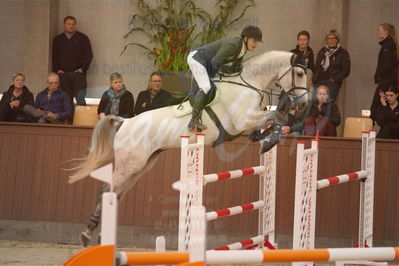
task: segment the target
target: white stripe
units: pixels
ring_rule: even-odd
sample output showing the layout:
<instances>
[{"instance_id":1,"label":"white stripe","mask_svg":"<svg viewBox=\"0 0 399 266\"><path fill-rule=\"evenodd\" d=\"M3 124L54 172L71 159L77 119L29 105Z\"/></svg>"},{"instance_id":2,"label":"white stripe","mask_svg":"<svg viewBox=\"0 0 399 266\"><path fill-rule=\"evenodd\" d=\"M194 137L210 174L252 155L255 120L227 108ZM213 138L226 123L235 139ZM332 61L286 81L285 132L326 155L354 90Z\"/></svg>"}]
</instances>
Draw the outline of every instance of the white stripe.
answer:
<instances>
[{"instance_id":1,"label":"white stripe","mask_svg":"<svg viewBox=\"0 0 399 266\"><path fill-rule=\"evenodd\" d=\"M243 174L242 170L231 170L233 171L228 171L230 174L231 175L230 178L238 178L243 176Z\"/></svg>"},{"instance_id":2,"label":"white stripe","mask_svg":"<svg viewBox=\"0 0 399 266\"><path fill-rule=\"evenodd\" d=\"M123 265L127 265L127 256L126 252L122 251L120 253L119 251L120 264Z\"/></svg>"},{"instance_id":3,"label":"white stripe","mask_svg":"<svg viewBox=\"0 0 399 266\"><path fill-rule=\"evenodd\" d=\"M206 252L206 263L211 264L233 264L256 263L261 263L263 260L263 255L262 251L256 250L246 250L245 252L241 251L215 251L211 250Z\"/></svg>"},{"instance_id":4,"label":"white stripe","mask_svg":"<svg viewBox=\"0 0 399 266\"><path fill-rule=\"evenodd\" d=\"M264 207L265 206L265 202L262 200L257 201L252 203L254 205L254 209L259 209Z\"/></svg>"},{"instance_id":5,"label":"white stripe","mask_svg":"<svg viewBox=\"0 0 399 266\"><path fill-rule=\"evenodd\" d=\"M206 174L208 175L204 175L204 183L210 183L218 181L218 177L217 174Z\"/></svg>"},{"instance_id":6,"label":"white stripe","mask_svg":"<svg viewBox=\"0 0 399 266\"><path fill-rule=\"evenodd\" d=\"M317 182L317 189L321 189L329 186L329 181L327 179L323 179L318 181Z\"/></svg>"},{"instance_id":7,"label":"white stripe","mask_svg":"<svg viewBox=\"0 0 399 266\"><path fill-rule=\"evenodd\" d=\"M226 246L230 249L228 250L238 250L242 249L243 246L242 245L240 242L236 242L228 245Z\"/></svg>"},{"instance_id":8,"label":"white stripe","mask_svg":"<svg viewBox=\"0 0 399 266\"><path fill-rule=\"evenodd\" d=\"M235 215L243 212L243 210L241 206L236 206L234 207L228 208L228 209L230 212L229 216Z\"/></svg>"},{"instance_id":9,"label":"white stripe","mask_svg":"<svg viewBox=\"0 0 399 266\"><path fill-rule=\"evenodd\" d=\"M339 182L339 184L341 183L345 183L349 181L350 179L349 180L349 175L347 174L343 175L341 175L337 176L339 180L338 184Z\"/></svg>"},{"instance_id":10,"label":"white stripe","mask_svg":"<svg viewBox=\"0 0 399 266\"><path fill-rule=\"evenodd\" d=\"M210 212L208 212L206 213L206 217L207 221L209 221L217 219L218 217L217 213L214 211Z\"/></svg>"},{"instance_id":11,"label":"white stripe","mask_svg":"<svg viewBox=\"0 0 399 266\"><path fill-rule=\"evenodd\" d=\"M254 166L256 167L251 167L255 170L254 174L263 174L263 173L265 170L265 166Z\"/></svg>"},{"instance_id":12,"label":"white stripe","mask_svg":"<svg viewBox=\"0 0 399 266\"><path fill-rule=\"evenodd\" d=\"M394 248L390 247L388 248L346 248L326 249L329 251L330 255L329 261L353 260L393 260L395 257L395 252Z\"/></svg>"}]
</instances>

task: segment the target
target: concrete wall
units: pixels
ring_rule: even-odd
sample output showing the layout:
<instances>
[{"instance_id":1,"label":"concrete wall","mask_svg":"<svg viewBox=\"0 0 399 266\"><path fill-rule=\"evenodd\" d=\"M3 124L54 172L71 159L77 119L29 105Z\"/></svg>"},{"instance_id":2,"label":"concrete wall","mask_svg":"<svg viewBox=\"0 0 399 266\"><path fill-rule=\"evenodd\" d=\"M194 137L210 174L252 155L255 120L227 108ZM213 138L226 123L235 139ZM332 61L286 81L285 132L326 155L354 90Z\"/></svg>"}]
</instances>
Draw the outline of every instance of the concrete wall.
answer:
<instances>
[{"instance_id":1,"label":"concrete wall","mask_svg":"<svg viewBox=\"0 0 399 266\"><path fill-rule=\"evenodd\" d=\"M21 71L27 74L27 84L35 93L43 88L46 74L50 70L51 40L58 33L62 31L64 17L69 14L77 17L79 30L87 34L92 42L94 58L88 73L88 96L99 97L108 85L108 77L111 72L120 71L124 76L127 87L137 96L138 92L146 88L149 74L154 70L154 66L146 57L139 48L129 48L125 54L119 55L127 41L122 37L129 29L129 18L135 11L135 1L0 1L0 32L4 41L0 43L0 90L6 89L10 83L10 77L13 72ZM269 50L287 50L295 47L297 31L305 29L311 33L311 46L317 52L324 44L324 38L327 31L334 28L342 33L342 45L349 50L352 61L352 73L346 81L340 101L340 105L346 116L360 116L360 110L369 107L374 88L372 80L376 64L376 59L379 47L375 34L378 24L382 22L393 23L398 28L399 1L359 1L329 0L280 1L256 0L256 8L249 10L248 15L227 34L236 36L244 25L253 24L260 26L264 32L264 44L257 49L256 54ZM212 11L215 1L197 1L198 5ZM156 1L150 0L150 4Z\"/></svg>"}]
</instances>

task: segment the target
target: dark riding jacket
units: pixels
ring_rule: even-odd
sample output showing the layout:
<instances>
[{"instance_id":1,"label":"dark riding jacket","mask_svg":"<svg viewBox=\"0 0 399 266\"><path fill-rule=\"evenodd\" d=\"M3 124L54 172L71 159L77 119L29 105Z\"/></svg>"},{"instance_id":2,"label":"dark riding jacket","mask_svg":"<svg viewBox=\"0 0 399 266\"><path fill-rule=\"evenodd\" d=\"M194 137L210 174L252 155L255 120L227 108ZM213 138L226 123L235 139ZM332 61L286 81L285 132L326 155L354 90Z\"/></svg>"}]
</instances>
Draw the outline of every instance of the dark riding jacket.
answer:
<instances>
[{"instance_id":1,"label":"dark riding jacket","mask_svg":"<svg viewBox=\"0 0 399 266\"><path fill-rule=\"evenodd\" d=\"M389 36L383 40L379 42L381 46L378 56L378 61L374 77L374 81L376 84L378 83L381 90L385 91L389 86L394 85L396 76L397 59L396 50L396 46L394 40Z\"/></svg>"},{"instance_id":2,"label":"dark riding jacket","mask_svg":"<svg viewBox=\"0 0 399 266\"><path fill-rule=\"evenodd\" d=\"M209 77L212 78L220 71L228 74L237 72L237 70L241 68L241 64L243 56L239 57L243 47L243 39L240 37L236 37L232 38L224 38L203 46L196 49L197 53L192 57L204 66L207 70ZM226 65L230 63L234 63L231 65Z\"/></svg>"}]
</instances>

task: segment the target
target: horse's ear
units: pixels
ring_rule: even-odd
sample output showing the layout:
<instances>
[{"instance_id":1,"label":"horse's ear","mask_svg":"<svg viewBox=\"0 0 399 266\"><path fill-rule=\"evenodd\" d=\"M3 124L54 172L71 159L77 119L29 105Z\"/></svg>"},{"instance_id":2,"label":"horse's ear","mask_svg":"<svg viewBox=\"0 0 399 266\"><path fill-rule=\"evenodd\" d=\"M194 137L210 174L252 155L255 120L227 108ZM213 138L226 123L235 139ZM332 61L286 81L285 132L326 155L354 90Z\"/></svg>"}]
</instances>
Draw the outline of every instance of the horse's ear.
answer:
<instances>
[{"instance_id":1,"label":"horse's ear","mask_svg":"<svg viewBox=\"0 0 399 266\"><path fill-rule=\"evenodd\" d=\"M298 55L294 53L293 53L291 57L290 62L291 66L293 66L297 63L298 57Z\"/></svg>"}]
</instances>

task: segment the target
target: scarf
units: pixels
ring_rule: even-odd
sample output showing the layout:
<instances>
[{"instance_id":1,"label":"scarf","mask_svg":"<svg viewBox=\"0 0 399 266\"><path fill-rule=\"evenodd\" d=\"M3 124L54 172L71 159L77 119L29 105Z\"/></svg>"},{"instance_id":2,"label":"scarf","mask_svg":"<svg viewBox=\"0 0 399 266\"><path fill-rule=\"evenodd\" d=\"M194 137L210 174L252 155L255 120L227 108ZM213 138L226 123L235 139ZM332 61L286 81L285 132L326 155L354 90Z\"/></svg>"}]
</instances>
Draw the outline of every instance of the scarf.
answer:
<instances>
[{"instance_id":1,"label":"scarf","mask_svg":"<svg viewBox=\"0 0 399 266\"><path fill-rule=\"evenodd\" d=\"M111 86L107 91L107 94L109 98L109 100L105 109L105 113L108 114L118 115L119 113L119 106L121 97L123 97L126 92L126 89L124 84L122 88L121 92L115 93Z\"/></svg>"},{"instance_id":2,"label":"scarf","mask_svg":"<svg viewBox=\"0 0 399 266\"><path fill-rule=\"evenodd\" d=\"M324 71L327 71L328 67L329 69L330 61L330 57L340 48L340 44L338 44L336 48L331 48L327 46L326 47L326 52L325 52L323 60L321 61L321 65Z\"/></svg>"}]
</instances>

